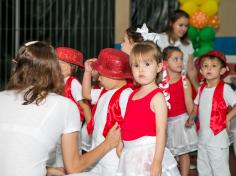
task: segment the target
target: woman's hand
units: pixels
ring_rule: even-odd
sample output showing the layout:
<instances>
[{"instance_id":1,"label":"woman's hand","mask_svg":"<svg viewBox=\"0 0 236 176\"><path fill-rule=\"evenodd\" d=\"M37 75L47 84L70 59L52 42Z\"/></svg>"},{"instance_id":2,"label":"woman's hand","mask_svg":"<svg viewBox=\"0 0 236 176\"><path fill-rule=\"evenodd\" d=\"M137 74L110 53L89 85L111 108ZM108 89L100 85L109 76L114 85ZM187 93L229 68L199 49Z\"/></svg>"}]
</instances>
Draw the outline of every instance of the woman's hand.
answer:
<instances>
[{"instance_id":1,"label":"woman's hand","mask_svg":"<svg viewBox=\"0 0 236 176\"><path fill-rule=\"evenodd\" d=\"M120 131L120 129L118 125L118 123L116 123L109 131L106 137L105 142L106 142L108 143L110 148L112 149L117 146L120 141L120 134L121 136Z\"/></svg>"}]
</instances>

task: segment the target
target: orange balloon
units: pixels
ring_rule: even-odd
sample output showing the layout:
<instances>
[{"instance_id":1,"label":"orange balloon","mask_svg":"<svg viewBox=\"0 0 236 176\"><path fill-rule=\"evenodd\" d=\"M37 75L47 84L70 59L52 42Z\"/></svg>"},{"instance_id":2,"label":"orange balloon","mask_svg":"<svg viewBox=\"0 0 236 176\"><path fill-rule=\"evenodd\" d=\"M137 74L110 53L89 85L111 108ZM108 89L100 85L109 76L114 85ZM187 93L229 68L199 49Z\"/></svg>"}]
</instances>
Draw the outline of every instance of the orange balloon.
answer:
<instances>
[{"instance_id":1,"label":"orange balloon","mask_svg":"<svg viewBox=\"0 0 236 176\"><path fill-rule=\"evenodd\" d=\"M218 29L220 25L220 18L219 20L218 16L211 16L208 21L208 25L215 29Z\"/></svg>"},{"instance_id":2,"label":"orange balloon","mask_svg":"<svg viewBox=\"0 0 236 176\"><path fill-rule=\"evenodd\" d=\"M208 24L208 16L205 12L199 11L198 11L194 13L193 14L190 19L190 24L195 27L199 29L203 28L204 27Z\"/></svg>"}]
</instances>

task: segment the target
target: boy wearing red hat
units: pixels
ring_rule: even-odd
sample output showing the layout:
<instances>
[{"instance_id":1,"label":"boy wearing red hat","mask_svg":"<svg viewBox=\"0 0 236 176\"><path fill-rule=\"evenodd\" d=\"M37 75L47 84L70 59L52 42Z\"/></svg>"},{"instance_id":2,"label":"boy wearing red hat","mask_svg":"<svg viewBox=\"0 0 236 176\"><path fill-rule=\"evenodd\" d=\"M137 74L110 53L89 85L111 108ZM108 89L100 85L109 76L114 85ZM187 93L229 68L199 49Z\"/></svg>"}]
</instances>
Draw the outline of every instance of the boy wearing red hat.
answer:
<instances>
[{"instance_id":1,"label":"boy wearing red hat","mask_svg":"<svg viewBox=\"0 0 236 176\"><path fill-rule=\"evenodd\" d=\"M83 61L83 57L82 53L72 48L64 47L59 47L55 49L55 50L64 78L65 83L64 92L64 96L65 96L72 100L77 106L80 112L81 123L82 122L86 121L86 123L90 120L92 115L91 112L90 107L87 101L83 98L82 93L82 88L81 84L73 75L77 72L78 68L84 68ZM48 164L57 167L64 167L62 157L61 158L60 142L59 142L56 148L56 153L55 160L52 159ZM56 163L52 164L54 161Z\"/></svg>"},{"instance_id":2,"label":"boy wearing red hat","mask_svg":"<svg viewBox=\"0 0 236 176\"><path fill-rule=\"evenodd\" d=\"M131 71L129 65L129 56L123 52L119 50L111 48L107 48L102 50L99 54L98 59L91 59L85 62L85 69L83 81L82 86L83 96L88 99L91 100L92 104L95 104L92 111L93 116L87 126L88 133L92 136L92 149L104 141L105 138L109 129L116 123L120 124L122 122L127 104L128 98L132 91L131 86L127 83L127 79L131 79ZM116 149L114 149L106 154L88 173L84 173L85 175L108 176L115 176L116 171L118 167L119 159L116 153ZM101 89L91 89L92 70L95 69L99 74L99 82L102 87Z\"/></svg>"},{"instance_id":3,"label":"boy wearing red hat","mask_svg":"<svg viewBox=\"0 0 236 176\"><path fill-rule=\"evenodd\" d=\"M196 124L198 127L198 142L199 140L198 149L197 166L198 172L200 176L230 176L229 165L229 137L226 128L229 128L230 123L231 119L235 117L236 113L236 95L230 86L224 83L222 79L229 73L229 68L226 62L226 58L224 54L216 50L214 50L205 54L199 58L196 62L197 66L205 80L199 89L198 94L194 101L195 107L188 120L185 126L190 126L193 124L193 120L196 115L198 115L198 120ZM233 107L231 111L227 113L227 107L229 106Z\"/></svg>"}]
</instances>

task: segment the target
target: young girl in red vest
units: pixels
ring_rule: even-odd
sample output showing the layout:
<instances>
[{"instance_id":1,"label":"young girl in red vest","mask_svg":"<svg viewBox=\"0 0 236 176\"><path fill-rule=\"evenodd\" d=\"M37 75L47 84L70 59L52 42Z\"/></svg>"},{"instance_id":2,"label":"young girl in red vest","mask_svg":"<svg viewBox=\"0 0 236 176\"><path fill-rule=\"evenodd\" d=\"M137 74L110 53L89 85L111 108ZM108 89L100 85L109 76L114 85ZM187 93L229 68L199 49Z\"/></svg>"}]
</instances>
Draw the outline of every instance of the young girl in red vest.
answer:
<instances>
[{"instance_id":1,"label":"young girl in red vest","mask_svg":"<svg viewBox=\"0 0 236 176\"><path fill-rule=\"evenodd\" d=\"M84 68L83 63L83 57L82 53L72 48L64 47L59 47L55 49L55 50L57 57L59 60L59 62L64 78L65 85L64 90L64 96L68 97L70 99L76 104L80 112L81 122L83 123L84 121L88 122L91 118L91 112L90 107L87 101L83 98L82 93L82 88L81 84L78 80L78 79L73 76L78 70L78 68ZM60 142L58 142L58 144L56 148L56 153L51 153L52 158L50 159L48 163L49 167L51 165L55 167L64 167L63 160L62 160Z\"/></svg>"},{"instance_id":2,"label":"young girl in red vest","mask_svg":"<svg viewBox=\"0 0 236 176\"><path fill-rule=\"evenodd\" d=\"M229 163L229 137L226 128L229 128L230 122L232 118L236 116L236 95L230 86L224 83L222 79L229 73L229 70L226 62L226 58L224 54L216 50L214 50L205 54L198 59L196 63L205 81L200 88L197 96L194 101L195 106L187 122L186 126L192 126L194 118L197 113L198 117L198 120L196 124L198 128L198 142L199 140L198 148L197 167L199 175L230 176ZM233 107L232 110L227 113L227 106Z\"/></svg>"},{"instance_id":3,"label":"young girl in red vest","mask_svg":"<svg viewBox=\"0 0 236 176\"><path fill-rule=\"evenodd\" d=\"M91 149L93 149L105 140L108 130L117 122L121 125L124 115L128 98L132 91L129 84L127 84L127 79L130 79L132 77L129 65L129 56L125 53L119 50L111 48L107 48L100 51L98 59L90 59L85 62L85 69L82 86L83 96L89 100L91 100L91 104L95 104L92 111L93 112L93 116L91 120L87 125L88 134L92 136L92 145ZM119 159L117 155L115 150L112 150L103 157L92 169L83 175L115 176L116 171L118 167ZM92 70L95 69L99 74L99 83L102 88L98 89L91 89Z\"/></svg>"},{"instance_id":4,"label":"young girl in red vest","mask_svg":"<svg viewBox=\"0 0 236 176\"><path fill-rule=\"evenodd\" d=\"M137 89L130 95L124 120L122 124L122 134L121 134L124 146L124 147L117 151L121 153L119 167L117 172L117 176L131 176L135 175L150 176L148 175L157 176L178 176L179 172L177 168L177 164L173 156L167 148L165 148L167 123L167 108L164 96L161 89L156 85L160 77L162 68L161 52L158 46L149 41L146 41L135 44L131 52L130 59L130 64L135 81L141 85L141 87Z\"/></svg>"},{"instance_id":5,"label":"young girl in red vest","mask_svg":"<svg viewBox=\"0 0 236 176\"><path fill-rule=\"evenodd\" d=\"M169 101L170 105L170 109L168 109L168 118L167 147L171 152L175 156L179 156L180 167L180 171L182 176L188 176L190 163L190 158L188 153L197 150L197 135L195 127L189 128L184 127L187 119L188 119L189 115L192 111L193 107L192 92L192 88L190 83L188 79L182 74L183 66L183 52L177 47L171 46L167 46L163 51L163 59L167 66L167 71L169 87L169 93L170 97Z\"/></svg>"}]
</instances>

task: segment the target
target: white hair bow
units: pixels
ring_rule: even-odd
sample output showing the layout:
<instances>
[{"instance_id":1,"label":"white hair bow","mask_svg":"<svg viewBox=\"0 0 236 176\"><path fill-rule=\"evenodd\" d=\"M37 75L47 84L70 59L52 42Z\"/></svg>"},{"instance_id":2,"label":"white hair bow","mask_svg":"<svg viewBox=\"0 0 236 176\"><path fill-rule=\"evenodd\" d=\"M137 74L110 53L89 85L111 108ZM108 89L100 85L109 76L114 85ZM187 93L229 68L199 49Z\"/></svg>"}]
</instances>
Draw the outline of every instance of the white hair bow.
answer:
<instances>
[{"instance_id":1,"label":"white hair bow","mask_svg":"<svg viewBox=\"0 0 236 176\"><path fill-rule=\"evenodd\" d=\"M156 33L150 33L149 34L148 29L145 23L144 23L142 27L141 28L137 28L136 32L141 34L145 42L146 40L153 41L154 43L158 43L157 42L160 38L158 34Z\"/></svg>"}]
</instances>

